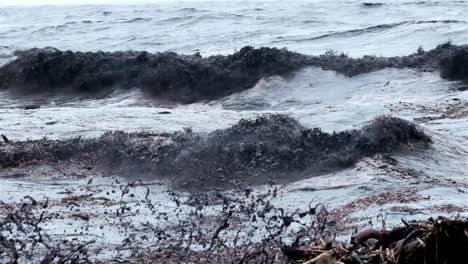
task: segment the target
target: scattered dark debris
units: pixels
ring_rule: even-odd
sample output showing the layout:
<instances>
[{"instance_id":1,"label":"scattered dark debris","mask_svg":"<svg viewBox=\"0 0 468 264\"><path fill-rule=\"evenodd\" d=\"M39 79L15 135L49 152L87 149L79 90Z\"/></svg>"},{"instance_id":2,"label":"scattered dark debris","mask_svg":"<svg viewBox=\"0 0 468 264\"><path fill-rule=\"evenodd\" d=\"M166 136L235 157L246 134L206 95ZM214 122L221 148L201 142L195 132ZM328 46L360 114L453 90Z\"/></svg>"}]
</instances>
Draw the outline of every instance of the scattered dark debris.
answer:
<instances>
[{"instance_id":1,"label":"scattered dark debris","mask_svg":"<svg viewBox=\"0 0 468 264\"><path fill-rule=\"evenodd\" d=\"M364 197L350 202L331 211L330 210L329 219L332 220L340 221L342 224L351 222L354 220L351 216L352 213L361 212L371 207L375 206L379 206L384 204L397 203L402 204L424 200L430 199L430 197L424 197L417 193L415 189L409 190L386 192L384 192Z\"/></svg>"},{"instance_id":2,"label":"scattered dark debris","mask_svg":"<svg viewBox=\"0 0 468 264\"><path fill-rule=\"evenodd\" d=\"M25 110L33 110L38 109L42 106L41 105L35 104L31 105L27 105L22 108Z\"/></svg>"},{"instance_id":3,"label":"scattered dark debris","mask_svg":"<svg viewBox=\"0 0 468 264\"><path fill-rule=\"evenodd\" d=\"M460 213L468 211L468 206L462 206L451 204L443 204L441 205L436 205L431 207L430 210L432 211L448 213Z\"/></svg>"},{"instance_id":4,"label":"scattered dark debris","mask_svg":"<svg viewBox=\"0 0 468 264\"><path fill-rule=\"evenodd\" d=\"M170 219L156 211L154 217L161 221L172 222L175 226L169 229L142 222L139 228L146 233L143 237L131 232L119 245L115 246L113 255L101 261L97 256L101 251L95 240L72 239L64 241L46 233L43 228L47 220L58 216L47 210L49 201L42 202L26 196L20 204L8 204L0 203L0 262L5 263L20 263L31 261L46 263L220 263L233 264L237 263L284 264L296 263L321 264L416 264L456 263L466 255L468 248L468 222L462 219L432 218L426 221L414 222L403 221L403 225L397 226L390 230L383 225L382 229L364 229L351 237L351 245L337 241L334 229L339 229L344 223L342 219L333 220L333 215L322 205L310 206L305 210L298 210L286 213L284 209L272 205L269 200L275 196L275 191L270 190L267 195L257 195L247 194L246 199L230 198L219 194L219 199L223 201L223 209L218 217L203 215L203 208L194 209L188 220ZM420 199L393 193L384 193L358 201L366 204L383 203L380 199L387 199L391 202L403 202ZM116 215L124 229L133 224L122 220L130 213L127 205L122 203L120 213ZM94 219L85 213L72 213L72 217L91 223ZM78 202L89 199L92 195L84 195L62 200ZM153 201L149 200L147 195L141 206L154 208ZM134 188L137 182L123 185L122 190ZM78 230L80 236L86 234ZM174 192L174 200L178 198Z\"/></svg>"},{"instance_id":5,"label":"scattered dark debris","mask_svg":"<svg viewBox=\"0 0 468 264\"><path fill-rule=\"evenodd\" d=\"M419 214L419 213L423 213L423 210L418 208L402 205L404 206L393 206L389 208L390 213L391 212L402 213L406 213L410 215Z\"/></svg>"},{"instance_id":6,"label":"scattered dark debris","mask_svg":"<svg viewBox=\"0 0 468 264\"><path fill-rule=\"evenodd\" d=\"M376 2L377 3L371 2L365 2L361 4L364 7L380 7L384 5L386 4L382 3Z\"/></svg>"},{"instance_id":7,"label":"scattered dark debris","mask_svg":"<svg viewBox=\"0 0 468 264\"><path fill-rule=\"evenodd\" d=\"M405 102L400 102L396 104L389 105L389 110L393 112L398 112L402 110L410 109L419 113L424 114L424 116L420 117L414 118L414 122L423 123L444 119L460 119L468 117L468 103L466 100L462 100L458 98L452 98L440 102L434 105L421 105Z\"/></svg>"},{"instance_id":8,"label":"scattered dark debris","mask_svg":"<svg viewBox=\"0 0 468 264\"><path fill-rule=\"evenodd\" d=\"M80 219L84 221L88 221L90 220L90 216L86 214L74 214L71 216L79 219Z\"/></svg>"},{"instance_id":9,"label":"scattered dark debris","mask_svg":"<svg viewBox=\"0 0 468 264\"><path fill-rule=\"evenodd\" d=\"M95 242L93 241L55 240L48 234L44 232L42 226L50 216L47 212L45 204L39 203L35 200L29 197L25 197L24 203L20 206L12 206L8 209L2 208L0 216L0 262L13 264L16 263L34 262L47 264L52 263L67 263L71 264L86 263L92 263L89 257L87 247ZM47 200L43 203L49 202Z\"/></svg>"},{"instance_id":10,"label":"scattered dark debris","mask_svg":"<svg viewBox=\"0 0 468 264\"><path fill-rule=\"evenodd\" d=\"M434 112L438 111L436 115L427 116L413 119L417 122L428 122L436 120L447 119L459 119L463 118L468 117L468 101L463 101L458 100L450 102L446 104L442 104L436 105L429 111Z\"/></svg>"}]
</instances>

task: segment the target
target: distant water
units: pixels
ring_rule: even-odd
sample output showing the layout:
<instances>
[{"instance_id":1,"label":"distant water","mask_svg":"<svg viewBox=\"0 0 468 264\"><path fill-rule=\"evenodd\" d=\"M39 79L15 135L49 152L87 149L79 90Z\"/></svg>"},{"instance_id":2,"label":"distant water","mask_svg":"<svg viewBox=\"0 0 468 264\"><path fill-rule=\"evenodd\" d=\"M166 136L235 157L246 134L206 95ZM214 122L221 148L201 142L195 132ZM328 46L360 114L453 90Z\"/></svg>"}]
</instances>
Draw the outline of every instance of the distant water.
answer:
<instances>
[{"instance_id":1,"label":"distant water","mask_svg":"<svg viewBox=\"0 0 468 264\"><path fill-rule=\"evenodd\" d=\"M468 19L466 15L468 8L468 1L417 1L403 0L372 2L354 0L274 1L261 1L191 1L185 2L173 1L147 5L115 6L106 5L96 6L92 5L82 6L0 7L0 60L5 60L13 50L34 47L54 46L61 49L84 50L132 50L163 51L169 50L184 53L192 53L199 52L203 55L230 53L246 45L284 47L307 54L318 54L330 49L346 52L350 55L355 56L374 54L387 56L413 53L420 45L428 49L450 39L455 43L468 43Z\"/></svg>"}]
</instances>

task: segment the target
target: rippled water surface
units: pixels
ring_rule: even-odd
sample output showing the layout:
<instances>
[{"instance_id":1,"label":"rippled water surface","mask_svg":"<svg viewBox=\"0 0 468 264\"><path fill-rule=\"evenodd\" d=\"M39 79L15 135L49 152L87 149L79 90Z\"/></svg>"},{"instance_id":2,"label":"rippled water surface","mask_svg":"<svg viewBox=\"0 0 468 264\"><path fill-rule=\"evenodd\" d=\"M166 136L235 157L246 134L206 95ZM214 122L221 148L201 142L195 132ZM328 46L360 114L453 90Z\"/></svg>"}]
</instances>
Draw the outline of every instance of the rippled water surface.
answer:
<instances>
[{"instance_id":1,"label":"rippled water surface","mask_svg":"<svg viewBox=\"0 0 468 264\"><path fill-rule=\"evenodd\" d=\"M363 1L214 1L164 2L148 5L120 6L73 6L59 7L49 6L25 8L21 7L0 7L0 57L6 57L12 50L30 47L54 46L61 49L84 50L124 50L128 49L154 51L164 51L169 50L184 53L200 52L206 54L229 53L246 45L288 47L289 49L309 54L321 53L328 49L334 49L358 56L367 54L390 55L401 55L413 52L421 45L425 48L432 48L436 45L448 40L458 43L468 43L466 11L468 7L467 1L381 1L381 5L365 5Z\"/></svg>"}]
</instances>

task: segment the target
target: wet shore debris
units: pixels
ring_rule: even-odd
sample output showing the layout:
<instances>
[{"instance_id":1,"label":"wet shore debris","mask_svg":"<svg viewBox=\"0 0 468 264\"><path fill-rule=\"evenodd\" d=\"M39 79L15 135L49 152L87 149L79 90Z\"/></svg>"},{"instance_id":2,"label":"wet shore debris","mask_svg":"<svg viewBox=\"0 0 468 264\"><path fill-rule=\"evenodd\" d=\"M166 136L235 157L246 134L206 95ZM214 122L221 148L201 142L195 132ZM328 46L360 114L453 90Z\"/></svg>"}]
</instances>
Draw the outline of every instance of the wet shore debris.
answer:
<instances>
[{"instance_id":1,"label":"wet shore debris","mask_svg":"<svg viewBox=\"0 0 468 264\"><path fill-rule=\"evenodd\" d=\"M352 237L350 246L339 242L326 243L321 239L308 246L299 248L285 248L284 251L287 256L298 263L315 264L408 264L465 263L468 259L468 221L464 219L451 219L440 217L421 221L409 222L402 220L403 224L390 230L367 229L358 233Z\"/></svg>"},{"instance_id":2,"label":"wet shore debris","mask_svg":"<svg viewBox=\"0 0 468 264\"><path fill-rule=\"evenodd\" d=\"M287 212L269 201L276 195L275 191L265 196L257 196L247 192L244 200L219 194L222 208L217 217L205 215L203 202L198 202L196 210L189 214L175 214L170 220L164 212L155 212L152 216L160 222L173 223L173 227L168 229L166 225L151 224L147 222L124 221L139 210L131 210L123 200L115 204L118 209L114 217L115 223L130 231L127 237L105 249L98 242L99 237L85 236L93 229L71 232L63 236L45 227L56 221L62 221L68 217L80 222L92 225L98 217L85 211L83 207L88 203L95 205L98 199L104 207L112 207L112 201L91 194L70 196L61 200L60 205L54 198L36 199L27 195L18 202L10 203L0 202L0 263L7 263L137 263L227 263L294 264L298 263L317 264L412 264L465 263L468 247L468 220L460 217L439 217L426 220L410 221L402 219L402 223L388 229L383 219L381 227L360 227L349 240L336 238L336 228L340 229L345 223L338 221L331 225L329 211L321 204ZM141 211L145 207L155 211L154 202L146 195L146 202L138 201ZM121 189L123 196L133 194L134 182ZM111 250L112 254L99 255L102 250ZM70 205L57 211L53 206ZM174 192L174 200L181 202Z\"/></svg>"}]
</instances>

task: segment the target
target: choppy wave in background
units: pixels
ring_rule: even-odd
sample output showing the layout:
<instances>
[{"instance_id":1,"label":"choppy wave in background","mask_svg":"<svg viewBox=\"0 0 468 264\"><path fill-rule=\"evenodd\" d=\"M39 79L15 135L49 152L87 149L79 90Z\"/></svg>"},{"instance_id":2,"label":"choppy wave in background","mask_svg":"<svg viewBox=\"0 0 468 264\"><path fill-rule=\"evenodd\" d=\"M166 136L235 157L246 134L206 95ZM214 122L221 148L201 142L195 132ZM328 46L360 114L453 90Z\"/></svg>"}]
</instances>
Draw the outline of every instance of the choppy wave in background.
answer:
<instances>
[{"instance_id":1,"label":"choppy wave in background","mask_svg":"<svg viewBox=\"0 0 468 264\"><path fill-rule=\"evenodd\" d=\"M124 6L85 6L0 7L0 58L6 58L14 49L51 46L61 49L84 50L104 50L111 51L132 49L152 52L168 50L186 54L200 52L204 55L231 53L245 45L287 47L291 50L309 54L320 54L329 49L346 52L353 56L374 54L386 56L405 55L415 51L419 45L426 49L432 48L441 43L451 39L455 44L468 43L468 36L464 33L468 28L465 12L468 8L468 3L463 1L384 1L371 5L355 1L287 1L243 1L239 2L217 1L162 2L157 4Z\"/></svg>"}]
</instances>

